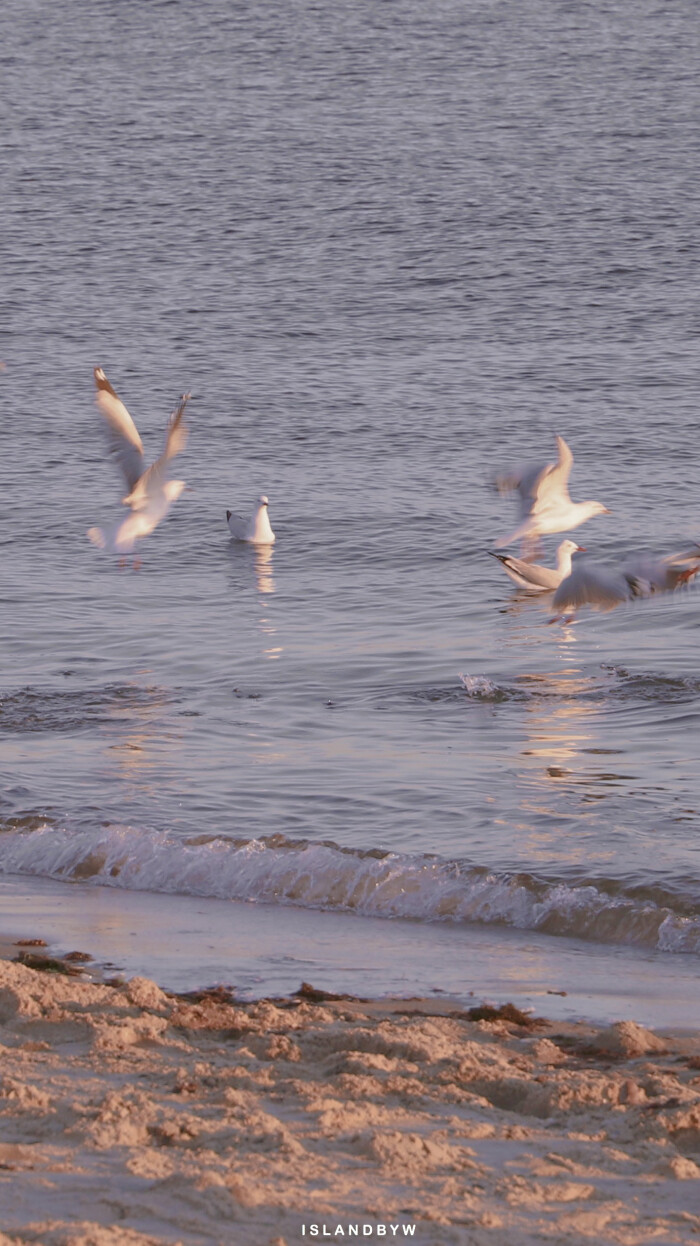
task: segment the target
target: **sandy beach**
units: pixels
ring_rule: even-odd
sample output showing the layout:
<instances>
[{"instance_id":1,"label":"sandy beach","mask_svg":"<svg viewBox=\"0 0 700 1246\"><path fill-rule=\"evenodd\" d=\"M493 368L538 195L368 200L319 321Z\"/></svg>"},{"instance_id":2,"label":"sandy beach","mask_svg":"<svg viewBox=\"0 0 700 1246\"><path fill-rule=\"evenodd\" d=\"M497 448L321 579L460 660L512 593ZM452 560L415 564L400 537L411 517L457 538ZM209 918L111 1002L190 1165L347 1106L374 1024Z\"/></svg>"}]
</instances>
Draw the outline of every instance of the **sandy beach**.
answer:
<instances>
[{"instance_id":1,"label":"sandy beach","mask_svg":"<svg viewBox=\"0 0 700 1246\"><path fill-rule=\"evenodd\" d=\"M431 1000L360 1001L307 990L290 998L239 1004L221 989L190 998L168 994L145 977L103 985L5 959L0 962L0 1041L2 1045L0 1176L0 1246L40 1243L44 1246L286 1246L306 1240L414 1240L423 1246L552 1243L692 1243L700 1238L700 1034L688 1032L654 1033L627 1020L602 1028L534 1019L508 1007L486 1014Z\"/></svg>"}]
</instances>

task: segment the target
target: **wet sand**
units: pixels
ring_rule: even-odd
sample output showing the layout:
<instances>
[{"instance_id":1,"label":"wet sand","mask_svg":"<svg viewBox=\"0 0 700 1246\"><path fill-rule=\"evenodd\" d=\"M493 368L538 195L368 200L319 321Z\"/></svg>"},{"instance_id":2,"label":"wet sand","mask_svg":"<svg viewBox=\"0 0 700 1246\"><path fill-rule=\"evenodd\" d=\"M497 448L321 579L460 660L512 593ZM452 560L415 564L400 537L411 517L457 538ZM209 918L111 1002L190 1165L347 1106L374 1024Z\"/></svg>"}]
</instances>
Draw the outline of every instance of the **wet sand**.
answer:
<instances>
[{"instance_id":1,"label":"wet sand","mask_svg":"<svg viewBox=\"0 0 700 1246\"><path fill-rule=\"evenodd\" d=\"M43 936L52 955L85 949L110 973L153 978L162 988L182 992L220 983L233 986L239 999L290 994L304 979L330 990L377 998L421 995L464 1005L486 999L495 1002L513 1001L520 1008L566 1022L590 1017L601 1023L629 1018L653 1029L660 1025L700 1029L697 957L570 939L488 925L379 919L280 904L268 905L96 886L80 886L53 879L4 874L0 879L0 903L4 928L24 937Z\"/></svg>"},{"instance_id":2,"label":"wet sand","mask_svg":"<svg viewBox=\"0 0 700 1246\"><path fill-rule=\"evenodd\" d=\"M434 1000L366 1001L315 994L241 1004L222 991L189 998L169 994L144 977L108 986L4 960L0 962L0 1116L0 1246L37 1243L47 1246L274 1246L312 1240L413 1240L423 1245L526 1246L536 1243L695 1243L700 1231L700 1033L654 1033L628 1021L601 1028L581 1023L537 1020L509 1008L494 1016Z\"/></svg>"}]
</instances>

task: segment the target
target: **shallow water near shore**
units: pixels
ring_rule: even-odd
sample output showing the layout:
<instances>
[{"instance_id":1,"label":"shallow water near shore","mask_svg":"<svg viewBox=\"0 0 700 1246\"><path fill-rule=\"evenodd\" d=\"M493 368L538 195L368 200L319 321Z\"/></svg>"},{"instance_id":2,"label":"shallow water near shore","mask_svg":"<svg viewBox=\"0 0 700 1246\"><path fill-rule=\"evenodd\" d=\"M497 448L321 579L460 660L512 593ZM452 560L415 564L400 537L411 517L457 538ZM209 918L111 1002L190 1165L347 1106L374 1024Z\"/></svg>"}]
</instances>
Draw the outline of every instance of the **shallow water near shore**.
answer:
<instances>
[{"instance_id":1,"label":"shallow water near shore","mask_svg":"<svg viewBox=\"0 0 700 1246\"><path fill-rule=\"evenodd\" d=\"M578 941L472 926L456 930L439 925L400 921L390 923L282 906L214 901L97 888L83 891L77 905L66 886L50 881L15 878L0 879L3 919L13 938L3 953L13 958L20 952L13 940L47 937L49 956L77 950L91 954L95 963L86 965L86 976L147 976L169 991L184 992L222 984L233 989L238 999L291 995L305 981L322 990L354 994L371 1000L394 996L431 998L442 1007L452 999L455 1007L513 1002L520 1008L554 1020L586 1020L603 1023L628 1019L659 1029L700 1029L700 1002L696 992L697 964L693 956L667 957L620 948L602 949Z\"/></svg>"},{"instance_id":2,"label":"shallow water near shore","mask_svg":"<svg viewBox=\"0 0 700 1246\"><path fill-rule=\"evenodd\" d=\"M2 637L0 863L7 897L47 885L61 943L72 911L138 913L138 968L159 978L161 934L179 931L178 903L224 935L225 913L247 952L212 960L201 935L165 969L197 986L233 967L260 994L293 987L314 939L307 977L324 978L323 937L339 950L321 984L365 992L370 948L384 989L473 989L460 957L477 942L484 955L481 990L515 992L514 969L534 946L549 966L570 953L585 982L640 983L634 998L677 998L700 954L699 599L697 590L550 627L547 602L519 600L488 549L515 524L515 508L491 483L511 463L549 460L560 432L574 452L573 498L599 498L613 511L576 532L592 558L615 561L642 550L665 552L697 540L697 251L694 220L696 38L693 8L573 11L534 0L525 10L440 4L297 6L294 16L258 2L239 8L183 0L156 5L55 6L47 23L34 5L10 4L3 50L12 105L4 135L8 333L3 345ZM180 392L192 390L189 446L176 465L190 487L142 551L142 569L123 568L88 545L87 527L117 520L121 485L106 457L91 381L99 363L132 411L151 461ZM224 511L248 512L264 489L278 543L257 551L229 541ZM277 921L294 971L281 973L267 935Z\"/></svg>"}]
</instances>

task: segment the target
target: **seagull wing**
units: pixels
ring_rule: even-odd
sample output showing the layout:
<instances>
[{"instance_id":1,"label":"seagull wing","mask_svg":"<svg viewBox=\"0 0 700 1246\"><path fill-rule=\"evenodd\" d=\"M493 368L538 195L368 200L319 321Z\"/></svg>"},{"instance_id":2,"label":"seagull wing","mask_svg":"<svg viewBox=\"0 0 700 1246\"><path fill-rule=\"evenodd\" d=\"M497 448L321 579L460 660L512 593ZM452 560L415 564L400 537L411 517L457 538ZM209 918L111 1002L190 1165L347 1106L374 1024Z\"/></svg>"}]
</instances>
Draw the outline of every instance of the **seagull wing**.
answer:
<instances>
[{"instance_id":1,"label":"seagull wing","mask_svg":"<svg viewBox=\"0 0 700 1246\"><path fill-rule=\"evenodd\" d=\"M623 572L628 581L634 584L636 595L649 595L659 592L671 592L689 583L700 571L700 547L693 550L683 551L655 559L640 557L629 560L624 564Z\"/></svg>"},{"instance_id":2,"label":"seagull wing","mask_svg":"<svg viewBox=\"0 0 700 1246\"><path fill-rule=\"evenodd\" d=\"M573 461L573 455L568 445L561 436L557 436L558 462L518 470L499 478L497 483L501 492L517 490L520 497L520 522L514 531L496 542L498 548L537 535L540 530L539 517L552 512L556 513L572 504L568 490L568 481Z\"/></svg>"},{"instance_id":3,"label":"seagull wing","mask_svg":"<svg viewBox=\"0 0 700 1246\"><path fill-rule=\"evenodd\" d=\"M133 490L144 471L145 466L142 442L130 414L108 381L102 369L96 366L94 373L96 388L96 403L107 423L109 452L124 476L129 492Z\"/></svg>"},{"instance_id":4,"label":"seagull wing","mask_svg":"<svg viewBox=\"0 0 700 1246\"><path fill-rule=\"evenodd\" d=\"M518 540L524 540L538 533L537 523L533 518L537 510L538 495L541 481L557 468L557 464L540 464L516 469L508 475L497 478L497 486L501 494L511 491L517 491L519 498L519 523L514 531L496 541L496 547L502 547L511 544Z\"/></svg>"},{"instance_id":5,"label":"seagull wing","mask_svg":"<svg viewBox=\"0 0 700 1246\"><path fill-rule=\"evenodd\" d=\"M162 457L168 461L184 450L188 439L188 430L184 422L184 413L186 405L191 395L188 393L183 395L177 409L170 418L167 429Z\"/></svg>"},{"instance_id":6,"label":"seagull wing","mask_svg":"<svg viewBox=\"0 0 700 1246\"><path fill-rule=\"evenodd\" d=\"M227 522L230 533L235 539L242 540L247 540L249 535L250 526L250 522L237 515L233 514L227 510Z\"/></svg>"},{"instance_id":7,"label":"seagull wing","mask_svg":"<svg viewBox=\"0 0 700 1246\"><path fill-rule=\"evenodd\" d=\"M520 559L506 555L502 555L486 551L500 561L505 571L518 586L531 592L554 591L560 583L560 575L557 570L536 564L532 564Z\"/></svg>"},{"instance_id":8,"label":"seagull wing","mask_svg":"<svg viewBox=\"0 0 700 1246\"><path fill-rule=\"evenodd\" d=\"M586 605L602 610L609 610L631 599L635 595L633 587L624 576L615 576L595 568L575 564L572 573L561 582L554 595L552 604L555 611L574 610Z\"/></svg>"},{"instance_id":9,"label":"seagull wing","mask_svg":"<svg viewBox=\"0 0 700 1246\"><path fill-rule=\"evenodd\" d=\"M177 409L170 419L166 433L164 448L159 458L140 476L129 494L123 501L134 510L141 511L151 508L154 497L163 492L163 488L169 477L169 461L184 449L187 443L188 431L184 423L184 411L190 395L184 394Z\"/></svg>"},{"instance_id":10,"label":"seagull wing","mask_svg":"<svg viewBox=\"0 0 700 1246\"><path fill-rule=\"evenodd\" d=\"M541 464L525 465L513 469L507 474L496 478L496 485L501 495L513 491L517 491L519 498L519 517L521 521L529 515L536 498L538 484L542 477L555 468L555 464Z\"/></svg>"},{"instance_id":11,"label":"seagull wing","mask_svg":"<svg viewBox=\"0 0 700 1246\"><path fill-rule=\"evenodd\" d=\"M571 501L568 489L568 482L573 462L573 455L568 445L561 436L557 436L558 460L556 464L548 466L533 485L534 501L532 508L532 513L539 514L548 509L569 505Z\"/></svg>"},{"instance_id":12,"label":"seagull wing","mask_svg":"<svg viewBox=\"0 0 700 1246\"><path fill-rule=\"evenodd\" d=\"M162 455L159 460L141 477L134 492L134 500L131 504L131 513L118 528L113 541L113 547L120 551L132 548L134 540L150 534L166 516L172 504L180 495L185 486L185 481L168 479L167 474L167 466Z\"/></svg>"}]
</instances>

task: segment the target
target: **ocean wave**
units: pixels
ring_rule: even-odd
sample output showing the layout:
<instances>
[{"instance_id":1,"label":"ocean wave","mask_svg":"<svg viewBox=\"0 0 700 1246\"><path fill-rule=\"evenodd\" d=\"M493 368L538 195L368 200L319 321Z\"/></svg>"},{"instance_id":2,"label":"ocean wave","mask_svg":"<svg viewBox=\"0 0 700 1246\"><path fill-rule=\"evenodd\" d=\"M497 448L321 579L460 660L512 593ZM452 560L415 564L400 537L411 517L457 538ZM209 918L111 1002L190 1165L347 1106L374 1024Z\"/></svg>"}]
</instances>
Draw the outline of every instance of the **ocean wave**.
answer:
<instances>
[{"instance_id":1,"label":"ocean wave","mask_svg":"<svg viewBox=\"0 0 700 1246\"><path fill-rule=\"evenodd\" d=\"M671 892L660 900L627 894L614 885L543 881L525 873L511 875L432 856L413 856L376 849L356 850L325 841L291 840L280 834L258 839L201 836L186 838L147 828L110 826L96 830L73 830L46 824L34 830L8 829L0 837L0 873L50 877L95 885L224 899L277 903L348 912L374 917L449 922L494 924L605 943L633 945L673 952L700 953L700 914L675 901Z\"/></svg>"}]
</instances>

